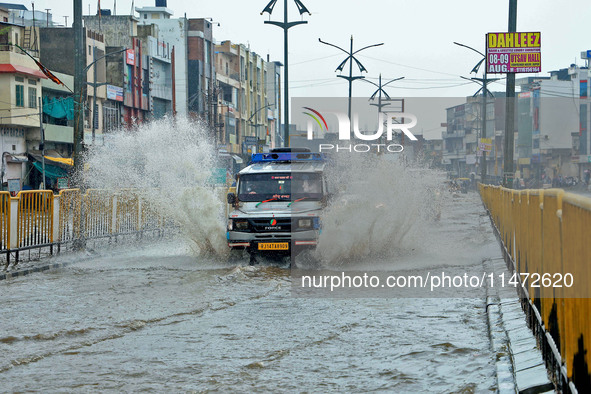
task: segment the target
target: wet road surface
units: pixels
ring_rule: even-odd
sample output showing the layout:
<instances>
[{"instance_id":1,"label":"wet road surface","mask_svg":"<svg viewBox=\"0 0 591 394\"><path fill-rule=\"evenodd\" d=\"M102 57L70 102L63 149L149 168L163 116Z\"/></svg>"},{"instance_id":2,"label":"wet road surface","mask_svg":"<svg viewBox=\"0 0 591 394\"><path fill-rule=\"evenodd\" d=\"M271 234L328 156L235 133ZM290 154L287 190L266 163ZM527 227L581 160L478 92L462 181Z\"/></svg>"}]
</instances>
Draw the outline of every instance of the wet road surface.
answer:
<instances>
[{"instance_id":1,"label":"wet road surface","mask_svg":"<svg viewBox=\"0 0 591 394\"><path fill-rule=\"evenodd\" d=\"M320 391L345 392L378 390L404 392L461 392L494 391L496 387L494 356L490 350L486 321L484 291L476 291L471 298L353 298L349 299L299 298L292 295L290 270L270 266L250 267L196 256L180 241L104 252L89 261L77 263L61 269L0 282L0 377L3 391L158 391ZM492 233L477 196L472 194L457 197L436 228L442 241L402 259L392 269L408 269L416 265L417 273L447 266L457 270L482 272L482 259L494 245ZM444 250L445 258L436 258Z\"/></svg>"}]
</instances>

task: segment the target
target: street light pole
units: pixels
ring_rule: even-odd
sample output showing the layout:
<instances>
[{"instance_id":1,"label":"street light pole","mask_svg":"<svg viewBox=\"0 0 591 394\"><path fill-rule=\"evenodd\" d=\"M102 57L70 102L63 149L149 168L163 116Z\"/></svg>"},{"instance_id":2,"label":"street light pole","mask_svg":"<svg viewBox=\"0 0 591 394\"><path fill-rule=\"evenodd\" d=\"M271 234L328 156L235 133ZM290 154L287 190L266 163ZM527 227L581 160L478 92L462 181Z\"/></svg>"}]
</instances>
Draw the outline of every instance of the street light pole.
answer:
<instances>
[{"instance_id":1,"label":"street light pole","mask_svg":"<svg viewBox=\"0 0 591 394\"><path fill-rule=\"evenodd\" d=\"M74 53L75 61L74 92L75 119L74 128L74 150L73 155L75 172L79 177L76 182L82 187L82 176L83 170L82 161L83 121L83 98L85 97L86 81L86 77L84 70L86 60L83 36L82 15L82 0L73 0L74 16L73 28L74 36Z\"/></svg>"},{"instance_id":2,"label":"street light pole","mask_svg":"<svg viewBox=\"0 0 591 394\"><path fill-rule=\"evenodd\" d=\"M288 141L289 125L289 74L288 51L288 30L293 27L302 24L307 24L307 21L300 21L288 22L288 0L284 0L284 22L272 21L264 21L265 24L271 24L279 27L284 30L284 141ZM261 15L267 12L270 16L278 0L271 0L261 13ZM305 13L311 14L301 1L302 0L294 0L301 16Z\"/></svg>"},{"instance_id":3,"label":"street light pole","mask_svg":"<svg viewBox=\"0 0 591 394\"><path fill-rule=\"evenodd\" d=\"M513 155L514 145L514 132L515 110L515 73L507 73L506 92L506 107L505 130L504 157L503 183L505 187L512 188L514 173ZM516 32L517 4L517 0L509 0L508 32Z\"/></svg>"},{"instance_id":4,"label":"street light pole","mask_svg":"<svg viewBox=\"0 0 591 394\"><path fill-rule=\"evenodd\" d=\"M319 42L336 48L342 51L348 55L341 63L335 71L343 71L344 67L348 61L350 61L349 68L349 76L338 75L336 76L345 79L349 82L348 110L348 117L349 117L351 132L353 127L353 124L351 116L352 98L352 84L354 80L366 78L363 76L352 76L353 68L353 60L359 68L360 72L368 72L365 68L361 63L354 55L366 49L373 47L384 45L384 43L377 44L373 44L362 48L354 52L353 49L353 36L351 36L350 51L347 51L341 48L336 45L322 41L319 37Z\"/></svg>"},{"instance_id":5,"label":"street light pole","mask_svg":"<svg viewBox=\"0 0 591 394\"><path fill-rule=\"evenodd\" d=\"M482 92L481 126L480 139L486 138L487 132L487 126L486 121L487 113L487 94L494 96L487 88L487 83L498 80L497 78L491 79L487 79L487 71L485 67L483 74L483 78L478 78L474 77L469 80L480 82L481 88L474 94L474 98L481 90ZM471 72L477 73L479 68L486 59L486 56L481 52L473 48L466 45L455 42L453 44L467 48L479 54L484 57L472 68ZM486 149L482 151L481 172L481 182L485 182L487 174ZM477 141L477 151L478 149L479 141ZM468 79L463 77L461 78Z\"/></svg>"},{"instance_id":6,"label":"street light pole","mask_svg":"<svg viewBox=\"0 0 591 394\"><path fill-rule=\"evenodd\" d=\"M387 100L391 99L387 92L384 89L387 85L395 81L401 80L405 77L401 77L393 79L384 84L382 82L382 76L380 72L379 79L379 83L377 84L373 82L366 79L363 81L370 83L378 88L372 95L369 100L374 100L376 95L378 95L378 104L369 103L370 105L378 107L378 118L379 120L379 115L382 111L382 108L391 104L389 103L382 103L382 94L385 95Z\"/></svg>"}]
</instances>

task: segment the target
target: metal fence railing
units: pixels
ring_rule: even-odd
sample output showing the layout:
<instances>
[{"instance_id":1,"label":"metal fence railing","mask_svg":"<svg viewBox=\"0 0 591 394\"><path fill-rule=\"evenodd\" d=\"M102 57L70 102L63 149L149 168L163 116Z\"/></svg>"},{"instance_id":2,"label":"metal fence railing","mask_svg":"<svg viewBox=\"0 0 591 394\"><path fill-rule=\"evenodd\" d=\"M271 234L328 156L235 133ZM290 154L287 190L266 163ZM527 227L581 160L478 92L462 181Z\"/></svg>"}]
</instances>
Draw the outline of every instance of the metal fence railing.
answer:
<instances>
[{"instance_id":1,"label":"metal fence railing","mask_svg":"<svg viewBox=\"0 0 591 394\"><path fill-rule=\"evenodd\" d=\"M6 191L7 192L0 192L0 250L6 250L10 247L11 237L11 203L10 205L11 197L10 192Z\"/></svg>"},{"instance_id":2,"label":"metal fence railing","mask_svg":"<svg viewBox=\"0 0 591 394\"><path fill-rule=\"evenodd\" d=\"M151 230L160 235L165 228L174 225L158 212L153 201L134 190L109 191L105 190L88 190L83 195L79 189L68 189L60 191L59 195L54 195L52 191L20 191L16 197L11 197L10 192L0 192L0 255L6 255L6 265L10 264L11 255L18 262L20 251L48 247L51 254L56 244L59 252L61 245L71 244L79 240L83 241L108 237L110 238L128 234L142 234Z\"/></svg>"},{"instance_id":3,"label":"metal fence railing","mask_svg":"<svg viewBox=\"0 0 591 394\"><path fill-rule=\"evenodd\" d=\"M591 386L591 274L591 198L564 192L560 189L534 190L516 190L480 184L479 190L503 247L504 255L510 269L514 270L520 282L523 304L534 332L538 338L549 369L561 391L572 392L591 392Z\"/></svg>"}]
</instances>

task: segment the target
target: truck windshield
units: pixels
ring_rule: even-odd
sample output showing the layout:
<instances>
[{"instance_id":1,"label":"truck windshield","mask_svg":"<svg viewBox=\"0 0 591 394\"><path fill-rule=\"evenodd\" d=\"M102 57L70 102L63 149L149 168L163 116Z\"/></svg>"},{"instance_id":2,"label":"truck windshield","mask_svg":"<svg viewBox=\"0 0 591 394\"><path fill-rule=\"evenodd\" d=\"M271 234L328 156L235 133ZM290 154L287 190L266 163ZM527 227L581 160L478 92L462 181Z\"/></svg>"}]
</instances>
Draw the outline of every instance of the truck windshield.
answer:
<instances>
[{"instance_id":1,"label":"truck windshield","mask_svg":"<svg viewBox=\"0 0 591 394\"><path fill-rule=\"evenodd\" d=\"M245 174L240 177L238 192L238 200L248 202L258 202L272 199L283 201L291 201L301 199L319 200L323 197L322 181L322 177L320 173L275 173Z\"/></svg>"}]
</instances>

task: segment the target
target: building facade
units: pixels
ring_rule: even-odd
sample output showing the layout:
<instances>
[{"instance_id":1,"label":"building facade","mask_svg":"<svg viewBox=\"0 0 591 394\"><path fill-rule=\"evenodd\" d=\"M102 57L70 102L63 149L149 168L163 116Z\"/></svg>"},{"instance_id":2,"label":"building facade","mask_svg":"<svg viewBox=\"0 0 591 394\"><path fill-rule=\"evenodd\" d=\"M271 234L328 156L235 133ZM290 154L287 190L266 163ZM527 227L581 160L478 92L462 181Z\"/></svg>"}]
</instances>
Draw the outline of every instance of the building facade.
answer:
<instances>
[{"instance_id":1,"label":"building facade","mask_svg":"<svg viewBox=\"0 0 591 394\"><path fill-rule=\"evenodd\" d=\"M47 78L39 70L33 59L29 55L39 58L38 46L33 47L31 43L39 41L39 30L31 28L4 22L0 22L0 86L0 148L2 152L1 174L3 190L18 191L30 184L27 174L28 151L27 139L32 140L36 136L40 135L39 101L41 96L41 81ZM25 37L35 37L32 40ZM38 144L34 149L40 149Z\"/></svg>"},{"instance_id":2,"label":"building facade","mask_svg":"<svg viewBox=\"0 0 591 394\"><path fill-rule=\"evenodd\" d=\"M158 39L163 42L167 42L171 55L171 72L174 76L174 82L172 85L172 107L173 113L183 116L187 116L189 99L188 90L187 48L188 26L187 18L172 18L173 12L166 5L166 0L156 0L156 7L143 7L134 9L139 13L139 25L146 25L155 24L158 28Z\"/></svg>"}]
</instances>

